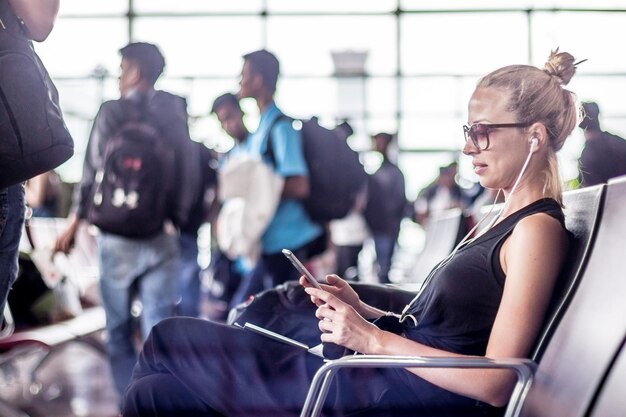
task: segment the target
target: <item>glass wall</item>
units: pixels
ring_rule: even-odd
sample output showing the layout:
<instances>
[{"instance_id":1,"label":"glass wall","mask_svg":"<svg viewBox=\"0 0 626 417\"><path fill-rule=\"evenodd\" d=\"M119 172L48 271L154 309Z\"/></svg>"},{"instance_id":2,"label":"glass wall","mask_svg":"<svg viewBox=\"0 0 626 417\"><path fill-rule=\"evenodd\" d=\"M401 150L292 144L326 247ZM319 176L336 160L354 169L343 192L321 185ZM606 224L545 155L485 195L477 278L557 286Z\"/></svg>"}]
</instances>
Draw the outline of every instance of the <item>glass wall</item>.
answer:
<instances>
[{"instance_id":1,"label":"glass wall","mask_svg":"<svg viewBox=\"0 0 626 417\"><path fill-rule=\"evenodd\" d=\"M436 2L417 0L233 0L226 2L187 0L63 0L57 26L48 40L35 46L59 87L63 109L76 140L76 155L58 170L65 180L77 182L92 120L102 100L118 98L119 49L131 39L158 43L167 59L166 73L157 86L187 97L193 138L223 152L233 143L223 133L209 111L213 99L226 91L236 91L243 54L263 47L275 52L281 62L282 75L276 99L285 112L296 117L319 116L321 121L329 125L348 117L356 131L350 145L359 150L368 150L370 135L379 131L398 132L398 158L407 178L407 195L412 198L437 175L437 168L459 158L463 140L461 125L466 122L467 101L479 76L504 64L523 63L542 66L551 49L558 47L588 61L581 65L570 86L581 100L595 100L601 105L604 128L626 136L626 112L620 92L626 81L626 57L612 46L626 35L626 8L621 1L594 0L592 9L587 1L548 0L495 2L487 0L444 0ZM348 51L367 54L362 72L355 76L337 75L331 54ZM561 153L563 176L567 179L577 176L576 162L582 146L581 132L576 132ZM253 103L245 101L249 128L254 130L259 116ZM461 157L461 174L474 180L465 160Z\"/></svg>"}]
</instances>

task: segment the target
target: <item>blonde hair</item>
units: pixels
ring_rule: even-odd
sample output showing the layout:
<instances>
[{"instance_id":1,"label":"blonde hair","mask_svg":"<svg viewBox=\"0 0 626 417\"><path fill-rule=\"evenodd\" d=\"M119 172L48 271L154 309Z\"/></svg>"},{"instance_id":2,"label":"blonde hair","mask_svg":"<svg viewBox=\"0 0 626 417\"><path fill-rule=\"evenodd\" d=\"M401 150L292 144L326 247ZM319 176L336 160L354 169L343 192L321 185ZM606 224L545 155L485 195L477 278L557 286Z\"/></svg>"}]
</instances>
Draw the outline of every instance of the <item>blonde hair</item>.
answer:
<instances>
[{"instance_id":1,"label":"blonde hair","mask_svg":"<svg viewBox=\"0 0 626 417\"><path fill-rule=\"evenodd\" d=\"M574 94L563 87L568 84L575 72L577 63L572 55L566 52L559 52L558 48L550 53L550 57L542 69L527 65L514 65L503 67L483 77L477 84L477 88L495 88L505 90L510 93L510 99L507 110L517 115L519 123L532 123L539 122L544 125L548 134L548 148L546 166L543 171L545 178L544 195L562 203L562 185L559 173L556 152L561 149L566 139L578 124L580 113L577 106Z\"/></svg>"}]
</instances>

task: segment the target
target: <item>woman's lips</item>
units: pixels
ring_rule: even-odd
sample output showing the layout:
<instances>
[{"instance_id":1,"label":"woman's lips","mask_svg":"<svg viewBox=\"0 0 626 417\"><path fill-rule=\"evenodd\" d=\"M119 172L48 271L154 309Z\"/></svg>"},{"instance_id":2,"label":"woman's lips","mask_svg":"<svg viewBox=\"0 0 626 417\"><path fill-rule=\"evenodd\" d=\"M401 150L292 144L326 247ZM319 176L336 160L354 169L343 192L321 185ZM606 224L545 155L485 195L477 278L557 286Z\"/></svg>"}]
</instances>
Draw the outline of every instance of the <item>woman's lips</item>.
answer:
<instances>
[{"instance_id":1,"label":"woman's lips","mask_svg":"<svg viewBox=\"0 0 626 417\"><path fill-rule=\"evenodd\" d=\"M481 175L486 170L487 166L488 165L474 162L473 164L474 168L474 172L478 175Z\"/></svg>"}]
</instances>

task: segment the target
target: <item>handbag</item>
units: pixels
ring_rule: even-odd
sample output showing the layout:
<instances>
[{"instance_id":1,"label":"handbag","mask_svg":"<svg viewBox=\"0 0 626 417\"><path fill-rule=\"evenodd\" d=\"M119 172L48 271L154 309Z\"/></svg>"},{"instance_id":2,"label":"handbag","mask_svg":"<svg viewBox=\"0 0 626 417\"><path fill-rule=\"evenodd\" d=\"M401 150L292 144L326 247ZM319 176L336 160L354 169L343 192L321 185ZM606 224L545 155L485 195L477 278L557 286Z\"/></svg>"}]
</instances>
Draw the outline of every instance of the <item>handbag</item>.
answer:
<instances>
[{"instance_id":1,"label":"handbag","mask_svg":"<svg viewBox=\"0 0 626 417\"><path fill-rule=\"evenodd\" d=\"M64 122L61 110L58 103L58 93L43 64L33 49L32 43L26 36L24 25L14 13L7 1L3 0L0 4L0 190L52 169L69 159L73 154L73 140Z\"/></svg>"},{"instance_id":2,"label":"handbag","mask_svg":"<svg viewBox=\"0 0 626 417\"><path fill-rule=\"evenodd\" d=\"M263 234L273 218L279 204L284 183L284 179L280 176L258 156L243 153L229 156L220 170L218 176L220 199L223 203L218 216L216 237L219 248L231 259L242 257L244 261L252 265L256 264L261 252L261 239Z\"/></svg>"}]
</instances>

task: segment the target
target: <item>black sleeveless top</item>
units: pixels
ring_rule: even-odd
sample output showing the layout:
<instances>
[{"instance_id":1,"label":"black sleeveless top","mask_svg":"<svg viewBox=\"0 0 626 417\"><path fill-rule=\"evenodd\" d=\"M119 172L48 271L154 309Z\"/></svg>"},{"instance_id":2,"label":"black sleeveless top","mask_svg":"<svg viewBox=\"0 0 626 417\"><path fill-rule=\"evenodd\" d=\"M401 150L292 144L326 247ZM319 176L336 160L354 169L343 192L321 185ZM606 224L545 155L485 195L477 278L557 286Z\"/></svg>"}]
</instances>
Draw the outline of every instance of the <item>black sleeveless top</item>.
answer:
<instances>
[{"instance_id":1,"label":"black sleeveless top","mask_svg":"<svg viewBox=\"0 0 626 417\"><path fill-rule=\"evenodd\" d=\"M429 346L467 355L484 355L489 337L500 303L506 277L500 265L499 254L504 241L512 232L518 222L527 216L537 213L545 213L560 221L565 229L564 218L560 205L554 200L545 198L537 201L513 213L482 235L459 249L451 259L436 270L422 292L413 302L408 312L416 318L417 326L407 319L404 323L404 334L411 339Z\"/></svg>"}]
</instances>

